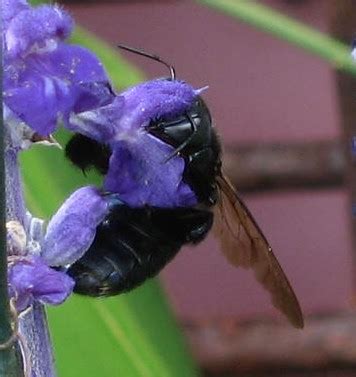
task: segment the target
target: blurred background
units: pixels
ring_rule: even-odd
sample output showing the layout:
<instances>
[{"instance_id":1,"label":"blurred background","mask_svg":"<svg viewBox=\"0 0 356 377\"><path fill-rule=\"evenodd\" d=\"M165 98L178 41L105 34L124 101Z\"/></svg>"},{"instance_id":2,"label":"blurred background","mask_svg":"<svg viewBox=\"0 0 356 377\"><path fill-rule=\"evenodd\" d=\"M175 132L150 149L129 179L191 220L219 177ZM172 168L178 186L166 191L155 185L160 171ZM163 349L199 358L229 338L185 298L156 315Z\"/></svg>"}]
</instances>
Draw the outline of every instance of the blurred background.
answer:
<instances>
[{"instance_id":1,"label":"blurred background","mask_svg":"<svg viewBox=\"0 0 356 377\"><path fill-rule=\"evenodd\" d=\"M354 376L356 372L356 318L354 308L355 277L352 205L356 189L352 156L350 152L356 113L356 82L352 75L338 71L328 62L305 50L207 6L193 1L71 1L63 2L79 24L114 47L118 43L140 48L158 55L175 66L178 77L197 87L210 86L204 94L224 146L226 169L266 235L294 288L306 317L306 328L302 331L292 329L270 304L268 296L256 283L251 273L233 268L224 260L213 237L197 247L184 249L162 273L160 279L178 323L183 330L197 366L204 376ZM347 43L350 47L356 24L356 5L354 1L280 0L264 0L259 3ZM146 80L167 75L164 67L147 59L130 54L124 54L124 58L144 72Z\"/></svg>"}]
</instances>

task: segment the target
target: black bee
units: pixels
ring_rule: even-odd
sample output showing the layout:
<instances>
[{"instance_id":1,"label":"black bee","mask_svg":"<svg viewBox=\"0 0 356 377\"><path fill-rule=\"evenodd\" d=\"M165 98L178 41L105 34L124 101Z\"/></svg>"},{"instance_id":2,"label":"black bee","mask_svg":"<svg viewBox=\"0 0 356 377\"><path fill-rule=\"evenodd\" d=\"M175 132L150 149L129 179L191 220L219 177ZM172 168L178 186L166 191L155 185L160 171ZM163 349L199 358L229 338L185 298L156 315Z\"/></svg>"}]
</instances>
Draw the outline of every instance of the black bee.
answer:
<instances>
[{"instance_id":1,"label":"black bee","mask_svg":"<svg viewBox=\"0 0 356 377\"><path fill-rule=\"evenodd\" d=\"M253 269L257 279L270 293L274 306L283 312L294 326L299 328L303 328L303 317L299 303L287 278L272 251L271 247L251 214L221 169L221 146L214 128L209 110L201 97L197 96L196 100L189 110L173 119L165 120L153 119L147 128L148 132L176 149L168 159L178 155L185 159L184 180L195 193L200 204L195 207L181 207L172 209L153 207L131 208L111 194L112 205L109 213L103 222L97 229L95 240L85 255L69 267L68 274L76 280L75 292L93 296L106 296L128 291L158 273L175 255L184 244L201 242L211 228L220 241L223 252L232 265ZM107 171L110 148L81 135L75 135L66 146L66 155L76 165L84 170L92 166L104 175ZM174 68L163 61L159 57L125 46L118 46L124 49L145 56L169 66L171 76L168 80L176 80Z\"/></svg>"},{"instance_id":2,"label":"black bee","mask_svg":"<svg viewBox=\"0 0 356 377\"><path fill-rule=\"evenodd\" d=\"M147 206L142 208L131 208L113 196L112 206L106 219L98 226L94 242L84 256L71 266L68 272L76 281L74 292L92 296L105 296L114 295L131 290L149 278L155 276L176 254L184 244L190 243L195 244L201 241L211 228L213 221L213 214L209 211L192 208L182 208L170 209Z\"/></svg>"}]
</instances>

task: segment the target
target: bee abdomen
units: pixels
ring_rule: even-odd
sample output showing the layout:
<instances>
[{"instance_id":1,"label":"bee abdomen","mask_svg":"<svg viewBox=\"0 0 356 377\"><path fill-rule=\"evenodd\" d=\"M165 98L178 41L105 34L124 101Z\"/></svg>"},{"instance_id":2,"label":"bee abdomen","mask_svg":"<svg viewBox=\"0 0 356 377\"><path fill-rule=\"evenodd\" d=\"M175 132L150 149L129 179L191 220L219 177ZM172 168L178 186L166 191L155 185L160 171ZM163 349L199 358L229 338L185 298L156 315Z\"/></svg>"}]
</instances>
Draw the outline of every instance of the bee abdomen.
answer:
<instances>
[{"instance_id":1,"label":"bee abdomen","mask_svg":"<svg viewBox=\"0 0 356 377\"><path fill-rule=\"evenodd\" d=\"M131 208L123 204L114 206L108 216L98 228L94 242L84 256L69 268L68 273L76 282L74 292L92 296L110 296L131 290L159 272L177 253L184 244L200 242L205 236L212 226L213 216L210 211L187 208L164 209L155 207L137 208Z\"/></svg>"}]
</instances>

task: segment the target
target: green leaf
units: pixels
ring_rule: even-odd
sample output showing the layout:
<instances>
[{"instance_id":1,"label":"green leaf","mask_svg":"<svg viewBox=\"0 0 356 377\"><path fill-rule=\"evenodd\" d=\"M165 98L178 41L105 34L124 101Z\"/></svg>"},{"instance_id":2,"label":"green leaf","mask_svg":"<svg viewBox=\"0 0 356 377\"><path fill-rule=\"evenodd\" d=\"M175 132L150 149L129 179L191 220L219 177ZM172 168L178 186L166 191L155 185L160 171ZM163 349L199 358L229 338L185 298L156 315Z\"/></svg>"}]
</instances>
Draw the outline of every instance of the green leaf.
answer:
<instances>
[{"instance_id":1,"label":"green leaf","mask_svg":"<svg viewBox=\"0 0 356 377\"><path fill-rule=\"evenodd\" d=\"M113 376L138 377L193 377L199 375L187 350L183 339L165 299L157 282L152 280L131 293L108 299L97 299L75 296L59 307L49 308L48 312L51 330L54 342L57 368L60 376L72 377L91 376L109 377ZM64 152L59 149L39 146L22 154L21 160L25 194L30 209L37 216L49 218L69 194L80 186L91 184L100 184L101 178L90 172L86 177L63 158ZM116 85L122 87L142 80L143 75L119 57L118 53L96 38L81 29L77 29L73 41L84 44L99 55ZM63 147L70 136L68 132L61 130L55 136Z\"/></svg>"},{"instance_id":2,"label":"green leaf","mask_svg":"<svg viewBox=\"0 0 356 377\"><path fill-rule=\"evenodd\" d=\"M284 15L258 2L247 0L197 0L200 2L227 14L232 17L250 24L255 27L274 35L304 49L317 56L329 62L334 68L348 72L352 74L356 74L356 65L350 55L351 51L350 47L330 37Z\"/></svg>"}]
</instances>

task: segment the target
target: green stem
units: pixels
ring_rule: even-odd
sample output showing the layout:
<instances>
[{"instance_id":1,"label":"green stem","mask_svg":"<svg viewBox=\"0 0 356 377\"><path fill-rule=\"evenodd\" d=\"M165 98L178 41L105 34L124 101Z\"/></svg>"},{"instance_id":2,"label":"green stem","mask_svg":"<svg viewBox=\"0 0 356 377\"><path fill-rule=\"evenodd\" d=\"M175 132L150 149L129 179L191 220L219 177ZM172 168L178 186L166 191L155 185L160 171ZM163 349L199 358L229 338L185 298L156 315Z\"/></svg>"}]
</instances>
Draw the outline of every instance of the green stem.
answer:
<instances>
[{"instance_id":1,"label":"green stem","mask_svg":"<svg viewBox=\"0 0 356 377\"><path fill-rule=\"evenodd\" d=\"M0 344L3 344L10 339L12 332L12 321L9 304L7 273L7 258L6 235L6 212L5 179L4 145L4 123L3 114L2 81L2 76L0 82L1 93L0 94L0 109L1 113L0 128ZM0 376L7 377L16 377L23 376L21 357L19 353L19 349L15 344L0 351ZM2 50L0 50L0 57L2 62Z\"/></svg>"},{"instance_id":2,"label":"green stem","mask_svg":"<svg viewBox=\"0 0 356 377\"><path fill-rule=\"evenodd\" d=\"M301 23L293 20L257 2L248 0L197 0L200 2L217 9L233 17L250 24L255 27L274 35L308 51L317 56L327 61L336 69L344 71L352 74L356 74L356 65L350 55L351 49L350 47L332 38Z\"/></svg>"}]
</instances>

